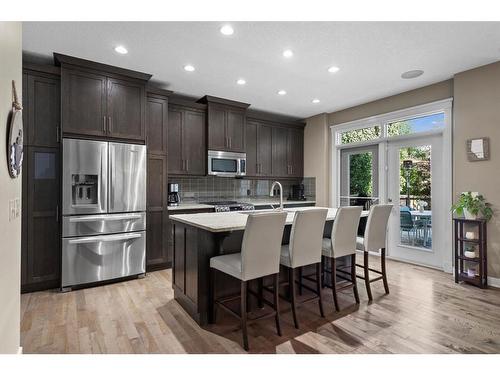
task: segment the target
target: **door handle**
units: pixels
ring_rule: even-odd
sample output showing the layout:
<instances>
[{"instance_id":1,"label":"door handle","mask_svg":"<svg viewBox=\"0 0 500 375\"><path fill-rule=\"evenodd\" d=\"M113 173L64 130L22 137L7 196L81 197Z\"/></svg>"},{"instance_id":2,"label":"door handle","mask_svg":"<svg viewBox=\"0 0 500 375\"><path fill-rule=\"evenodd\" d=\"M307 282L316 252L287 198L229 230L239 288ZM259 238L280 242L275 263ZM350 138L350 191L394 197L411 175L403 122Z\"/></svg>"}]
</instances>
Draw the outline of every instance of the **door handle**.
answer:
<instances>
[{"instance_id":1,"label":"door handle","mask_svg":"<svg viewBox=\"0 0 500 375\"><path fill-rule=\"evenodd\" d=\"M108 221L129 220L136 220L141 218L142 216L138 214L134 214L130 215L123 215L107 216L109 217L103 216L95 216L73 217L69 218L69 222L73 222L75 223L82 222L103 221Z\"/></svg>"},{"instance_id":2,"label":"door handle","mask_svg":"<svg viewBox=\"0 0 500 375\"><path fill-rule=\"evenodd\" d=\"M228 138L229 142L229 148L231 148L232 140L232 138L230 137Z\"/></svg>"},{"instance_id":3,"label":"door handle","mask_svg":"<svg viewBox=\"0 0 500 375\"><path fill-rule=\"evenodd\" d=\"M106 122L106 116L103 116L103 129L102 129L105 134L107 133Z\"/></svg>"},{"instance_id":4,"label":"door handle","mask_svg":"<svg viewBox=\"0 0 500 375\"><path fill-rule=\"evenodd\" d=\"M77 239L73 239L68 241L69 244L92 243L101 242L107 242L124 241L139 238L143 235L139 234L121 234L119 235L110 235L100 236L86 237Z\"/></svg>"},{"instance_id":5,"label":"door handle","mask_svg":"<svg viewBox=\"0 0 500 375\"><path fill-rule=\"evenodd\" d=\"M112 117L110 116L108 116L108 132L111 133L112 131Z\"/></svg>"},{"instance_id":6,"label":"door handle","mask_svg":"<svg viewBox=\"0 0 500 375\"><path fill-rule=\"evenodd\" d=\"M186 172L190 171L189 170L189 159L186 159Z\"/></svg>"}]
</instances>

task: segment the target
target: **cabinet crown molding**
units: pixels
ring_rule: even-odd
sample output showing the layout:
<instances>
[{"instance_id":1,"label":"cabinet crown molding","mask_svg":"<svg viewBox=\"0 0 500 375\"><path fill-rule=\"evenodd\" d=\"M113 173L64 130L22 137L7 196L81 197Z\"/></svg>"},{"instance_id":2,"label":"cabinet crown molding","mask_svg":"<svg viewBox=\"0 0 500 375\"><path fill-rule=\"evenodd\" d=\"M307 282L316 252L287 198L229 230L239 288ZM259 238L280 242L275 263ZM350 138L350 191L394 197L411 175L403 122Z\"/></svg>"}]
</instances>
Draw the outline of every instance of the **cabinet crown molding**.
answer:
<instances>
[{"instance_id":1,"label":"cabinet crown molding","mask_svg":"<svg viewBox=\"0 0 500 375\"><path fill-rule=\"evenodd\" d=\"M211 104L219 104L231 106L240 108L244 109L248 108L251 104L236 101L217 97L206 95L197 101L198 103Z\"/></svg>"},{"instance_id":2,"label":"cabinet crown molding","mask_svg":"<svg viewBox=\"0 0 500 375\"><path fill-rule=\"evenodd\" d=\"M62 54L56 53L54 51L53 55L56 66L60 66L65 64L77 66L108 73L120 75L144 81L148 81L153 76L150 74L144 73L127 69L83 59Z\"/></svg>"}]
</instances>

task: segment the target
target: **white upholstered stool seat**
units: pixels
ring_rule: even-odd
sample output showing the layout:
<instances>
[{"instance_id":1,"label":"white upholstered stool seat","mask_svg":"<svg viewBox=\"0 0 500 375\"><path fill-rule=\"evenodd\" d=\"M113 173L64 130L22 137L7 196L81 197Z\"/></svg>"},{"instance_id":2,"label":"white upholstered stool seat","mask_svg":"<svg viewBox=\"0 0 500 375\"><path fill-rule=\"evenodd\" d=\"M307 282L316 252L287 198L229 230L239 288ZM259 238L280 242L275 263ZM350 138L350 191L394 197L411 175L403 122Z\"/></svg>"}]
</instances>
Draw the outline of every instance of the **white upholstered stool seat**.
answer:
<instances>
[{"instance_id":1,"label":"white upholstered stool seat","mask_svg":"<svg viewBox=\"0 0 500 375\"><path fill-rule=\"evenodd\" d=\"M370 283L377 281L382 280L386 294L388 294L389 290L387 278L385 256L386 258L386 238L388 222L393 205L391 204L378 204L371 207L367 220L364 236L356 238L356 249L363 252L363 264L357 264L357 266L363 268L363 276L359 275L357 277L364 280L369 300L373 300ZM380 271L369 267L369 252L380 252ZM381 276L370 279L370 272L376 273Z\"/></svg>"},{"instance_id":2,"label":"white upholstered stool seat","mask_svg":"<svg viewBox=\"0 0 500 375\"><path fill-rule=\"evenodd\" d=\"M356 249L360 251L364 251L364 237L357 236L356 239Z\"/></svg>"},{"instance_id":3,"label":"white upholstered stool seat","mask_svg":"<svg viewBox=\"0 0 500 375\"><path fill-rule=\"evenodd\" d=\"M291 228L289 244L281 245L280 264L288 268L288 283L290 290L290 299L295 327L299 329L299 323L296 308L297 306L295 288L296 280L295 270L299 269L299 293L302 294L302 288L312 291L316 296L302 302L308 302L312 300L318 299L320 315L324 316L321 291L321 242L327 215L329 209L319 208L312 208L302 211L297 211L294 216L294 220ZM312 274L304 279L314 282L317 288L312 288L302 282L302 267L316 265L316 278L312 280Z\"/></svg>"},{"instance_id":4,"label":"white upholstered stool seat","mask_svg":"<svg viewBox=\"0 0 500 375\"><path fill-rule=\"evenodd\" d=\"M211 275L210 280L210 288L212 307L209 319L212 324L216 321L215 315L217 306L223 307L226 311L240 319L243 338L243 346L245 350L249 349L247 329L248 311L247 313L248 282L256 279L260 281L267 276L273 276L274 291L274 300L272 304L273 312L266 316L274 316L278 335L281 335L279 315L279 277L281 245L287 212L263 212L248 214L240 253L227 254L213 257L210 260ZM217 271L222 272L239 280L241 292L239 296L217 300L215 291ZM241 306L239 314L224 303L236 298L240 299Z\"/></svg>"},{"instance_id":5,"label":"white upholstered stool seat","mask_svg":"<svg viewBox=\"0 0 500 375\"><path fill-rule=\"evenodd\" d=\"M210 258L210 267L218 270L225 273L238 279L243 280L242 275L242 270L241 253L236 253L232 254L224 255Z\"/></svg>"},{"instance_id":6,"label":"white upholstered stool seat","mask_svg":"<svg viewBox=\"0 0 500 375\"><path fill-rule=\"evenodd\" d=\"M359 299L355 274L356 235L362 210L361 206L355 206L351 207L342 207L338 209L331 232L330 238L322 238L323 276L328 271L326 268L326 259L329 259L330 267L330 285L332 289L335 310L339 312L339 306L337 296L337 291L341 289L352 287L356 303L359 303ZM337 265L336 260L339 258L346 258L350 257L350 272L345 271L346 267L337 270ZM337 277L345 280L349 282L338 289L336 283Z\"/></svg>"}]
</instances>

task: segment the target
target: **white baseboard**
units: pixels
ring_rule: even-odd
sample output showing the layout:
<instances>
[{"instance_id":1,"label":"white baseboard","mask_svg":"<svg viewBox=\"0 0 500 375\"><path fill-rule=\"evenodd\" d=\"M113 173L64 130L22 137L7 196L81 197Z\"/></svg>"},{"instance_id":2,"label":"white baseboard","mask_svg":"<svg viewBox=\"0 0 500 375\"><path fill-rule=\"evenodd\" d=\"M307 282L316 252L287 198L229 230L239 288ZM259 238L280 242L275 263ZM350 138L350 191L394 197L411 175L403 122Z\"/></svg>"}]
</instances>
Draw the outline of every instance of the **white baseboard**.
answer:
<instances>
[{"instance_id":1,"label":"white baseboard","mask_svg":"<svg viewBox=\"0 0 500 375\"><path fill-rule=\"evenodd\" d=\"M500 288L500 278L488 277L488 286L490 286Z\"/></svg>"},{"instance_id":2,"label":"white baseboard","mask_svg":"<svg viewBox=\"0 0 500 375\"><path fill-rule=\"evenodd\" d=\"M18 349L17 354L20 355L18 354L23 354L23 348L21 345Z\"/></svg>"}]
</instances>

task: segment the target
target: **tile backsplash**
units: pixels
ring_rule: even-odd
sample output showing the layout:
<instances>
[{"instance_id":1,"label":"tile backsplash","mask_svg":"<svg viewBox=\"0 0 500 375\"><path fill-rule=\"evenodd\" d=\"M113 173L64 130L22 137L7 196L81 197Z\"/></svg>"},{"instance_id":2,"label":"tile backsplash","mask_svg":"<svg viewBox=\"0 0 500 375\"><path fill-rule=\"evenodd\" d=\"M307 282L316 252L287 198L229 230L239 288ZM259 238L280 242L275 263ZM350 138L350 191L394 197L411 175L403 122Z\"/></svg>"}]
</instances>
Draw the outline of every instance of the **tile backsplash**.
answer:
<instances>
[{"instance_id":1,"label":"tile backsplash","mask_svg":"<svg viewBox=\"0 0 500 375\"><path fill-rule=\"evenodd\" d=\"M262 179L244 179L228 178L212 176L204 176L202 177L169 177L169 183L178 183L181 201L186 202L193 201L200 202L214 200L236 200L239 198L261 198L268 197L271 185L274 180ZM304 192L307 199L315 200L315 177L306 177L306 178L294 180L279 180L283 187L283 197L286 199L291 193L292 185L304 183Z\"/></svg>"}]
</instances>

